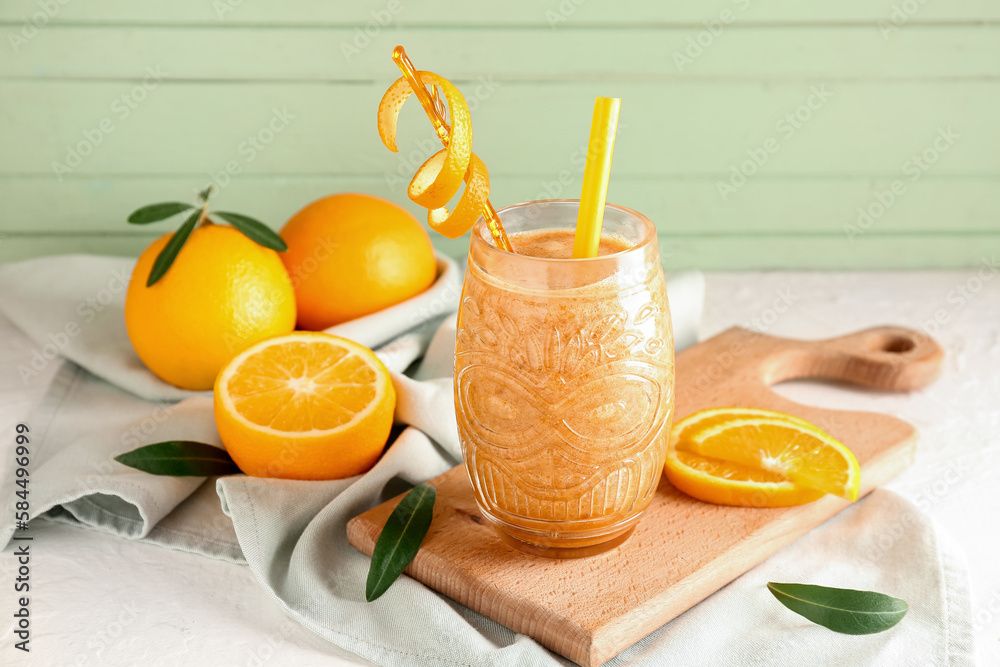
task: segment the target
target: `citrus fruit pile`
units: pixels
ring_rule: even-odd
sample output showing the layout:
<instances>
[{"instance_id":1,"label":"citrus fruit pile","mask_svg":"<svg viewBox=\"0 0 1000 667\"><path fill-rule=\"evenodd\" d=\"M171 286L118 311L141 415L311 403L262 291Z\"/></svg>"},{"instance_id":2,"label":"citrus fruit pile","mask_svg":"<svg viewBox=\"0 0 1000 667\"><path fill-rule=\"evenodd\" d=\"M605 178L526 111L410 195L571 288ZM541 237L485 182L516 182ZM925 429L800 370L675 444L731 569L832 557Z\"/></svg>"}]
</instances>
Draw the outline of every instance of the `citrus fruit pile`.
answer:
<instances>
[{"instance_id":1,"label":"citrus fruit pile","mask_svg":"<svg viewBox=\"0 0 1000 667\"><path fill-rule=\"evenodd\" d=\"M672 430L665 467L667 479L679 490L701 500L718 504L753 507L781 507L808 503L828 493L853 501L858 497L860 485L860 469L857 459L849 449L812 423L784 413L752 408L733 407L704 410L691 415L675 424Z\"/></svg>"},{"instance_id":2,"label":"citrus fruit pile","mask_svg":"<svg viewBox=\"0 0 1000 667\"><path fill-rule=\"evenodd\" d=\"M333 195L311 203L289 220L279 236L260 222L239 214L208 211L209 188L199 195L201 207L177 202L158 203L139 209L128 218L131 224L148 224L193 211L177 232L157 238L140 256L129 283L125 307L126 330L139 357L154 374L173 385L190 390L215 390L216 425L228 452L240 469L248 475L296 479L339 479L365 472L376 462L390 434L396 397L388 371L369 349L342 338L308 331L293 333L296 323L304 330L322 329L387 308L425 291L436 279L437 263L428 234L410 213L389 201L362 194ZM210 216L217 216L233 225L216 224Z\"/></svg>"},{"instance_id":3,"label":"citrus fruit pile","mask_svg":"<svg viewBox=\"0 0 1000 667\"><path fill-rule=\"evenodd\" d=\"M416 73L421 84L440 87L451 123L447 130L446 148L434 154L418 168L408 187L407 194L412 201L428 210L428 223L432 229L449 238L457 238L469 230L478 218L489 194L489 176L485 165L472 151L472 133L470 109L460 91L447 79L429 71L420 71ZM414 92L406 78L402 76L388 88L380 102L378 110L378 132L385 146L392 152L398 152L396 137L398 117L404 103ZM454 211L450 212L446 206L458 191L464 180L466 187Z\"/></svg>"},{"instance_id":4,"label":"citrus fruit pile","mask_svg":"<svg viewBox=\"0 0 1000 667\"><path fill-rule=\"evenodd\" d=\"M339 479L365 472L375 464L390 434L396 397L388 371L371 350L346 339L316 332L298 332L257 343L234 358L219 375L215 387L214 409L217 428L228 453L243 472L251 476L309 480Z\"/></svg>"}]
</instances>

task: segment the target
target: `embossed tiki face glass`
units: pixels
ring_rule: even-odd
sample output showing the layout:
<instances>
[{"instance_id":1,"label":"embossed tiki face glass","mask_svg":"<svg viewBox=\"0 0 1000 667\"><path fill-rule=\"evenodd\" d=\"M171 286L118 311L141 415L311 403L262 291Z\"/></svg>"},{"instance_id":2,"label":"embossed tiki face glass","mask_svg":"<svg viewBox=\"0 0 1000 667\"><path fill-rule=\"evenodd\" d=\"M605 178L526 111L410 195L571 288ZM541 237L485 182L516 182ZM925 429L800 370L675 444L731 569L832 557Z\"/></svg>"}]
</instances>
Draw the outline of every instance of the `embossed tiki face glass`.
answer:
<instances>
[{"instance_id":1,"label":"embossed tiki face glass","mask_svg":"<svg viewBox=\"0 0 1000 667\"><path fill-rule=\"evenodd\" d=\"M482 218L474 228L458 320L456 348L455 401L464 456L479 507L507 544L532 554L561 558L587 556L610 549L628 538L656 490L664 462L673 409L674 358L671 324L654 225L644 216L621 206L606 206L600 256L587 259L569 259L578 210L577 200L555 200L521 203L498 212L518 255L496 249Z\"/></svg>"}]
</instances>

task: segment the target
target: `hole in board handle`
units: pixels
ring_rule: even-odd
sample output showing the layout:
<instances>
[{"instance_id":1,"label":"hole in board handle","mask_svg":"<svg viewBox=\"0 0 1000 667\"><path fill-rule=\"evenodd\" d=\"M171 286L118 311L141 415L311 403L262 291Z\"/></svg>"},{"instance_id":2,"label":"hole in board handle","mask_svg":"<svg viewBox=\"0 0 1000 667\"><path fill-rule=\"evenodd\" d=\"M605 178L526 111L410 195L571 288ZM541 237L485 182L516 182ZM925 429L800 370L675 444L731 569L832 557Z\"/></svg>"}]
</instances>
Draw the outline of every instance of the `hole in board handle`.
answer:
<instances>
[{"instance_id":1,"label":"hole in board handle","mask_svg":"<svg viewBox=\"0 0 1000 667\"><path fill-rule=\"evenodd\" d=\"M908 352L914 349L916 346L915 342L910 338L902 336L894 336L883 342L881 349L886 352L900 354Z\"/></svg>"}]
</instances>

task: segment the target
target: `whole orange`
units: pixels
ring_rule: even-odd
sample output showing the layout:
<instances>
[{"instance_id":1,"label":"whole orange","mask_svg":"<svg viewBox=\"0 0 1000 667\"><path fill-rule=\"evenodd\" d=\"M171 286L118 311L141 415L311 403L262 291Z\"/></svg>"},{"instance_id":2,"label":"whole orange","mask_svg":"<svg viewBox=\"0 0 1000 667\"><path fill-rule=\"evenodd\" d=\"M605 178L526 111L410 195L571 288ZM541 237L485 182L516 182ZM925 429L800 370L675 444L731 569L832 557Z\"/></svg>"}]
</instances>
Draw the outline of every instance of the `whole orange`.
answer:
<instances>
[{"instance_id":1,"label":"whole orange","mask_svg":"<svg viewBox=\"0 0 1000 667\"><path fill-rule=\"evenodd\" d=\"M289 248L281 256L291 278L295 292L299 329L319 330L381 310L410 298L426 290L435 281L436 263L430 237L414 216L398 205L374 196L350 193L325 197L308 205L293 216L279 233Z\"/></svg>"},{"instance_id":2,"label":"whole orange","mask_svg":"<svg viewBox=\"0 0 1000 667\"><path fill-rule=\"evenodd\" d=\"M128 335L139 357L154 374L173 385L189 390L211 390L220 370L236 355L259 341L293 331L296 317L292 285L276 251L260 246L232 227L209 224L193 231L166 274L152 286L146 286L155 259L173 234L167 234L154 241L139 257L128 286L124 313Z\"/></svg>"}]
</instances>

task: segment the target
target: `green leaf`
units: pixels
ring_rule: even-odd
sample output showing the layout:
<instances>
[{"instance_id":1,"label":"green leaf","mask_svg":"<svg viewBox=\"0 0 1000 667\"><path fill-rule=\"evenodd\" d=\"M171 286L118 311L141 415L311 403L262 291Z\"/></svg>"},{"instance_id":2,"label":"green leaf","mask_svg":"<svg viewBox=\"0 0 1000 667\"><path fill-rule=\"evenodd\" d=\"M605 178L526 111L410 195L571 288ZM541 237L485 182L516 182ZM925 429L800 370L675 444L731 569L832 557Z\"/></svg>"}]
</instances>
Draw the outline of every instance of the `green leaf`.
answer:
<instances>
[{"instance_id":1,"label":"green leaf","mask_svg":"<svg viewBox=\"0 0 1000 667\"><path fill-rule=\"evenodd\" d=\"M146 206L138 209L131 214L127 220L130 224L147 224L163 220L195 207L191 205L179 202L166 202Z\"/></svg>"},{"instance_id":2,"label":"green leaf","mask_svg":"<svg viewBox=\"0 0 1000 667\"><path fill-rule=\"evenodd\" d=\"M240 470L225 450L205 443L186 441L168 441L145 446L118 456L113 459L127 466L156 475L181 476L195 476L199 477L238 474Z\"/></svg>"},{"instance_id":3,"label":"green leaf","mask_svg":"<svg viewBox=\"0 0 1000 667\"><path fill-rule=\"evenodd\" d=\"M878 633L890 629L900 622L908 610L908 604L903 600L876 592L834 588L815 585L771 582L766 585L773 595L787 608L813 622L839 633L857 635Z\"/></svg>"},{"instance_id":4,"label":"green leaf","mask_svg":"<svg viewBox=\"0 0 1000 667\"><path fill-rule=\"evenodd\" d=\"M174 261L193 230L201 215L201 211L199 210L193 213L170 239L157 257L151 270L147 283L147 287L152 286L164 276Z\"/></svg>"},{"instance_id":5,"label":"green leaf","mask_svg":"<svg viewBox=\"0 0 1000 667\"><path fill-rule=\"evenodd\" d=\"M406 495L389 516L375 545L366 584L366 600L370 602L381 596L402 573L416 555L431 523L436 495L435 487L426 484L422 484L415 487Z\"/></svg>"},{"instance_id":6,"label":"green leaf","mask_svg":"<svg viewBox=\"0 0 1000 667\"><path fill-rule=\"evenodd\" d=\"M199 192L197 196L199 201L203 204L207 202L210 197L214 192L215 188L215 184L209 184L203 191Z\"/></svg>"},{"instance_id":7,"label":"green leaf","mask_svg":"<svg viewBox=\"0 0 1000 667\"><path fill-rule=\"evenodd\" d=\"M260 221L240 214L229 212L213 212L213 215L217 215L231 224L238 230L253 241L261 246L282 252L287 250L287 246L280 236Z\"/></svg>"}]
</instances>

